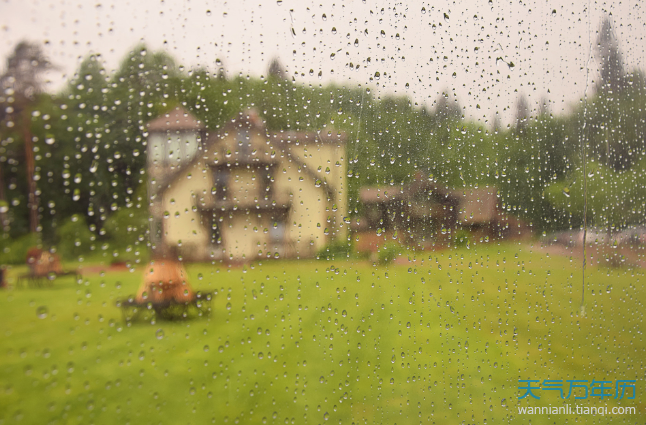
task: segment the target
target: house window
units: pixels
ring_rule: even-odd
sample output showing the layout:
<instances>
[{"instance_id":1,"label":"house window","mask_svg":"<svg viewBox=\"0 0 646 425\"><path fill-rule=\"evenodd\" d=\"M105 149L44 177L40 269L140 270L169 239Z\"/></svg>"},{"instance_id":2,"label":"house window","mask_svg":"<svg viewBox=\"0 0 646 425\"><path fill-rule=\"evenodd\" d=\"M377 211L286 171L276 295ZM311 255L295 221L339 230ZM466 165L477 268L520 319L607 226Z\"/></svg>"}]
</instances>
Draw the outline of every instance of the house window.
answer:
<instances>
[{"instance_id":1,"label":"house window","mask_svg":"<svg viewBox=\"0 0 646 425\"><path fill-rule=\"evenodd\" d=\"M272 243L282 243L285 237L286 226L282 217L273 221L269 229L269 238Z\"/></svg>"},{"instance_id":2,"label":"house window","mask_svg":"<svg viewBox=\"0 0 646 425\"><path fill-rule=\"evenodd\" d=\"M220 223L219 219L215 213L211 216L210 223L210 241L212 245L221 244L222 240L222 236L220 228Z\"/></svg>"}]
</instances>

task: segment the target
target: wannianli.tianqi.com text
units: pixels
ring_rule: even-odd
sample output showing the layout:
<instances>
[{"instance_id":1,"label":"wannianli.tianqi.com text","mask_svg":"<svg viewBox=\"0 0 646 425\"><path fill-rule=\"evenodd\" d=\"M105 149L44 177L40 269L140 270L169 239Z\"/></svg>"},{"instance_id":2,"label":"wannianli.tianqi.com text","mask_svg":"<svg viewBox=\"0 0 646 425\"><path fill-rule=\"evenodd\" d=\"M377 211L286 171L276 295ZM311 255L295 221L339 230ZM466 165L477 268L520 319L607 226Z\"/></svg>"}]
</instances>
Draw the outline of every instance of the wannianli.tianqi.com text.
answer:
<instances>
[{"instance_id":1,"label":"wannianli.tianqi.com text","mask_svg":"<svg viewBox=\"0 0 646 425\"><path fill-rule=\"evenodd\" d=\"M541 415L598 415L602 416L609 415L617 415L636 414L637 410L636 407L630 406L625 407L621 406L610 407L606 406L573 406L568 404L563 406L530 406L518 407L518 415L530 415L534 414Z\"/></svg>"}]
</instances>

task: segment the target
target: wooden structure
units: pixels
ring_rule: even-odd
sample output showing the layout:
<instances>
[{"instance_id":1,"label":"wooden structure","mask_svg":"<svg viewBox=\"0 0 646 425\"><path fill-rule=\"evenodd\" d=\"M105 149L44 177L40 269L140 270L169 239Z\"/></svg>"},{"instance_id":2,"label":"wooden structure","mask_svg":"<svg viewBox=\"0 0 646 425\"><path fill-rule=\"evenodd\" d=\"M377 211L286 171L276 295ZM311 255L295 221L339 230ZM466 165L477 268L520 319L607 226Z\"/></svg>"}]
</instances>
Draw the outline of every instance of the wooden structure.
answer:
<instances>
[{"instance_id":1,"label":"wooden structure","mask_svg":"<svg viewBox=\"0 0 646 425\"><path fill-rule=\"evenodd\" d=\"M378 247L390 240L397 239L403 244L425 248L446 243L457 223L459 199L449 190L432 181L419 178L407 185L384 187L362 187L359 196L364 209L363 216L353 228L360 240L356 247L360 251L376 251Z\"/></svg>"},{"instance_id":2,"label":"wooden structure","mask_svg":"<svg viewBox=\"0 0 646 425\"><path fill-rule=\"evenodd\" d=\"M499 239L514 239L531 237L531 228L521 220L507 213L501 206L497 189L493 187L451 189L432 180L418 175L415 180L405 185L384 187L362 187L359 196L363 209L363 216L352 225L358 241L357 246L358 251L375 251L387 241L396 239L403 244L424 249L434 249L456 243L460 233L467 233L470 239L484 241Z\"/></svg>"},{"instance_id":3,"label":"wooden structure","mask_svg":"<svg viewBox=\"0 0 646 425\"><path fill-rule=\"evenodd\" d=\"M141 285L136 295L123 300L117 301L117 306L121 308L125 321L131 321L146 313L153 312L159 319L171 320L187 318L193 307L199 315L210 312L210 303L212 299L212 293L194 292L187 279L187 274L182 264L175 260L161 259L151 262L144 272Z\"/></svg>"},{"instance_id":4,"label":"wooden structure","mask_svg":"<svg viewBox=\"0 0 646 425\"><path fill-rule=\"evenodd\" d=\"M37 248L32 248L28 250L26 261L29 270L27 274L19 275L16 285L21 286L26 279L29 286L43 287L43 282L47 282L51 286L54 279L64 276L73 276L78 280L81 274L76 270L64 270L61 264L59 256L48 251Z\"/></svg>"},{"instance_id":5,"label":"wooden structure","mask_svg":"<svg viewBox=\"0 0 646 425\"><path fill-rule=\"evenodd\" d=\"M167 320L176 320L189 318L192 310L196 312L198 316L211 313L211 302L214 294L211 292L196 292L192 298L188 299L183 302L179 302L173 299L154 301L146 301L142 302L133 297L116 301L116 305L121 308L124 321L131 322L150 314L154 314L156 318Z\"/></svg>"}]
</instances>

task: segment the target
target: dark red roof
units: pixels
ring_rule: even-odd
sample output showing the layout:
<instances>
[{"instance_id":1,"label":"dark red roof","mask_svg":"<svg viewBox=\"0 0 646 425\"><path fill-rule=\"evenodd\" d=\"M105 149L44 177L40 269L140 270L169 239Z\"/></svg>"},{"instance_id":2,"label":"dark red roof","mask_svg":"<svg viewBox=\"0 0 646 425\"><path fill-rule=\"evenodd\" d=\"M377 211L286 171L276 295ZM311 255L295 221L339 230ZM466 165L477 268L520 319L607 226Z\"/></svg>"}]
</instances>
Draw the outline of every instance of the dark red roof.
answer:
<instances>
[{"instance_id":1,"label":"dark red roof","mask_svg":"<svg viewBox=\"0 0 646 425\"><path fill-rule=\"evenodd\" d=\"M197 131L205 128L204 124L180 106L165 114L163 114L148 123L148 130L151 131L160 131L158 132L189 130Z\"/></svg>"}]
</instances>

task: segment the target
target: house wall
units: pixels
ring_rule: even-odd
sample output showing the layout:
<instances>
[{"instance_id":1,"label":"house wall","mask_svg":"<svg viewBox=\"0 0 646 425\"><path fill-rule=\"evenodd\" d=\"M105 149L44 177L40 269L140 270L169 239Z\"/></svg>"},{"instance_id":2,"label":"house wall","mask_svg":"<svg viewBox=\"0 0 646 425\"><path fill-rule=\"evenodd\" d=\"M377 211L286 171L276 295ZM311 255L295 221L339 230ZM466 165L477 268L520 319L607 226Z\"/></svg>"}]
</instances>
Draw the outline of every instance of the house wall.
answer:
<instances>
[{"instance_id":1,"label":"house wall","mask_svg":"<svg viewBox=\"0 0 646 425\"><path fill-rule=\"evenodd\" d=\"M175 165L189 161L196 154L198 147L199 132L193 131L183 131L179 132L173 132L170 134L158 132L152 132L148 138L147 157L149 165L156 165L160 166Z\"/></svg>"},{"instance_id":2,"label":"house wall","mask_svg":"<svg viewBox=\"0 0 646 425\"><path fill-rule=\"evenodd\" d=\"M251 138L251 150L256 150L254 157L264 160L272 159L278 162L273 169L272 198L279 201L277 208L256 209L254 200L264 200L264 194L260 190L263 182L262 173L266 173L264 166L247 168L242 164L235 166L236 159L248 159L247 155L238 155L240 133L235 127L206 151L200 151L201 159L182 172L163 193L162 210L169 214L162 220L164 243L174 247L181 241L180 251L187 260L210 260L212 249L218 250L214 257L232 261L248 261L273 255L311 257L335 238L346 237L346 228L342 218L347 215L346 186L346 169L343 145L315 143L305 146L289 146L294 157L307 165L307 171L283 151L267 144L266 135L256 131L247 132ZM238 209L215 210L216 217L223 217L219 223L222 242L216 249L211 243L210 220L196 206L213 205L215 200L211 193L214 183L211 165L231 163L227 185L226 199L238 205ZM286 209L279 208L287 201L291 206L282 225L272 230L273 223ZM284 228L284 244L275 243L281 227ZM316 186L312 174L329 183ZM327 187L334 187L333 199L328 201Z\"/></svg>"},{"instance_id":3,"label":"house wall","mask_svg":"<svg viewBox=\"0 0 646 425\"><path fill-rule=\"evenodd\" d=\"M211 183L209 173L202 172L204 168L200 162L194 164L178 176L164 193L162 199L162 230L164 242L170 246L177 246L180 240L182 245L180 250L187 258L200 259L208 255L207 248L210 243L210 235L199 213L195 207L205 192L210 193Z\"/></svg>"},{"instance_id":4,"label":"house wall","mask_svg":"<svg viewBox=\"0 0 646 425\"><path fill-rule=\"evenodd\" d=\"M228 201L232 201L240 205L245 205L252 204L255 198L259 198L260 192L260 187L259 185L260 177L257 169L248 169L240 167L229 169L229 175L226 195Z\"/></svg>"},{"instance_id":5,"label":"house wall","mask_svg":"<svg viewBox=\"0 0 646 425\"><path fill-rule=\"evenodd\" d=\"M246 210L248 211L232 212L232 218L225 219L221 230L223 237L223 241L225 252L225 258L234 261L246 261L258 258L258 251L262 249L263 243L267 236L263 231L264 227L262 218L259 218L257 212ZM255 226L258 231L253 231Z\"/></svg>"},{"instance_id":6,"label":"house wall","mask_svg":"<svg viewBox=\"0 0 646 425\"><path fill-rule=\"evenodd\" d=\"M345 146L342 144L324 143L311 143L304 145L291 145L289 148L292 154L297 156L312 171L323 181L327 181L332 188L334 188L335 194L325 218L329 215L333 218L332 223L326 223L330 229L330 236L344 240L347 236L347 225L343 222L343 218L348 216L347 195L347 164L345 154ZM336 211L333 211L333 205L336 205Z\"/></svg>"},{"instance_id":7,"label":"house wall","mask_svg":"<svg viewBox=\"0 0 646 425\"><path fill-rule=\"evenodd\" d=\"M326 209L330 207L323 187L316 187L313 179L302 171L298 172L298 166L293 162L289 163L285 160L280 165L276 177L277 190L282 190L289 194L292 206L290 213L286 221L287 237L290 243L292 243L295 251L300 257L306 257L314 254L328 243L328 237L323 233L329 225L326 221Z\"/></svg>"}]
</instances>

